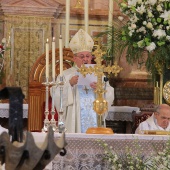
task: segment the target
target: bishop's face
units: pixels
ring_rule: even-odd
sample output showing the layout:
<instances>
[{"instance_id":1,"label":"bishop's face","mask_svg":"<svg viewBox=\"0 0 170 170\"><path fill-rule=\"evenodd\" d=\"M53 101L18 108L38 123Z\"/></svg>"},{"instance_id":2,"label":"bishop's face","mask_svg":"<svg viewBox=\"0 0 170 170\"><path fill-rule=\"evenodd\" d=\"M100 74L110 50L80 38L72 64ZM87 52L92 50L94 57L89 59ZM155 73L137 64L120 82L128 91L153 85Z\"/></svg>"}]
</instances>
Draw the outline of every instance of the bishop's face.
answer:
<instances>
[{"instance_id":1,"label":"bishop's face","mask_svg":"<svg viewBox=\"0 0 170 170\"><path fill-rule=\"evenodd\" d=\"M85 52L80 52L74 55L74 62L77 66L78 67L80 68L82 64L91 64L92 56L90 52L84 51Z\"/></svg>"}]
</instances>

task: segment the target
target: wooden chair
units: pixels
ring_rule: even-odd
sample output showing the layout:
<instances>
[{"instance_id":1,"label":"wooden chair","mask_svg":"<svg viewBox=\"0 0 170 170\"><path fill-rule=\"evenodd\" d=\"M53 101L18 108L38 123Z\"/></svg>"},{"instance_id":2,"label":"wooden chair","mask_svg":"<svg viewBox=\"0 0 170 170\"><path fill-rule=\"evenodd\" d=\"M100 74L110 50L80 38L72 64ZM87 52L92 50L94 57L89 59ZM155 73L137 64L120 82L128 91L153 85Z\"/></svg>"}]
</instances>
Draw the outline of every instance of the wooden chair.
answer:
<instances>
[{"instance_id":1,"label":"wooden chair","mask_svg":"<svg viewBox=\"0 0 170 170\"><path fill-rule=\"evenodd\" d=\"M28 102L29 106L28 107L28 131L41 131L43 126L43 104L45 101L45 86L42 84L45 80L45 54L44 54L40 56L33 65L33 66L30 73L29 80L29 85ZM71 67L73 63L73 55L72 51L68 48L64 48L63 51L63 69L66 69ZM59 73L59 49L57 49L55 50L56 54L56 75L60 74ZM49 55L49 62L51 65L52 59L52 53L50 50Z\"/></svg>"},{"instance_id":2,"label":"wooden chair","mask_svg":"<svg viewBox=\"0 0 170 170\"><path fill-rule=\"evenodd\" d=\"M140 113L136 113L135 111L132 112L133 118L132 134L133 133L135 133L135 131L141 122L145 121L147 119L152 115L155 110L155 105L153 104L149 104L151 105L145 105L144 107L140 108L141 112Z\"/></svg>"}]
</instances>

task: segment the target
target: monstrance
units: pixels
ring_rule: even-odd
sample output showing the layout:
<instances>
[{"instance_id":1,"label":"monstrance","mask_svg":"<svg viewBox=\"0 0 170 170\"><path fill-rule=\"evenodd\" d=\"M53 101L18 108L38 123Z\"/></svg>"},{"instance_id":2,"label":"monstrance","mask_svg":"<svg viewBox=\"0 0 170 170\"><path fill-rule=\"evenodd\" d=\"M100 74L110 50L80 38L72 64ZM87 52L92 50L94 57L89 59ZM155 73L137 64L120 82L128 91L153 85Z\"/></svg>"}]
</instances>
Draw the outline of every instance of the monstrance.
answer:
<instances>
[{"instance_id":1,"label":"monstrance","mask_svg":"<svg viewBox=\"0 0 170 170\"><path fill-rule=\"evenodd\" d=\"M104 84L102 80L102 78L104 75L104 73L108 73L108 74L112 73L116 76L122 69L121 67L116 64L118 63L114 63L114 65L105 67L107 66L102 65L102 57L104 53L100 48L98 45L97 48L93 53L95 55L96 59L95 58L96 65L93 67L87 67L84 65L82 65L82 67L78 69L78 73L79 71L84 77L88 74L90 74L94 73L97 77L97 86L94 92L96 93L96 99L93 103L93 109L99 116L99 122L98 127L94 127L87 129L86 133L90 133L101 134L106 133L113 134L113 132L111 128L106 128L102 127L102 114L104 114L108 109L108 102L103 98L103 94L107 91L104 88Z\"/></svg>"}]
</instances>

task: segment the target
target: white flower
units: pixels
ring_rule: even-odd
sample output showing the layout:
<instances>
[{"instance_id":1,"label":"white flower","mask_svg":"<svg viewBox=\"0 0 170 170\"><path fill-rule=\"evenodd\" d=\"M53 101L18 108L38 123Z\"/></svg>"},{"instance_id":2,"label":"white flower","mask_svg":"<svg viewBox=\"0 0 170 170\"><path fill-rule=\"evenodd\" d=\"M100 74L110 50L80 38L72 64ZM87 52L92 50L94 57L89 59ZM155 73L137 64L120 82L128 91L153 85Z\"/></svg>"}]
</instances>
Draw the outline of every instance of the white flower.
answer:
<instances>
[{"instance_id":1,"label":"white flower","mask_svg":"<svg viewBox=\"0 0 170 170\"><path fill-rule=\"evenodd\" d=\"M150 42L150 45L145 48L150 52L153 51L156 47L156 45L153 41L151 44Z\"/></svg>"},{"instance_id":2,"label":"white flower","mask_svg":"<svg viewBox=\"0 0 170 170\"><path fill-rule=\"evenodd\" d=\"M153 5L155 5L157 1L158 0L149 0L148 3L148 4Z\"/></svg>"},{"instance_id":3,"label":"white flower","mask_svg":"<svg viewBox=\"0 0 170 170\"><path fill-rule=\"evenodd\" d=\"M143 6L143 3L140 7L137 7L136 11L140 14L144 14L142 13L146 12L145 6Z\"/></svg>"},{"instance_id":4,"label":"white flower","mask_svg":"<svg viewBox=\"0 0 170 170\"><path fill-rule=\"evenodd\" d=\"M143 42L145 41L142 40L138 42L137 43L138 47L143 48L144 47Z\"/></svg>"},{"instance_id":5,"label":"white flower","mask_svg":"<svg viewBox=\"0 0 170 170\"><path fill-rule=\"evenodd\" d=\"M150 22L148 22L146 26L147 28L152 29L153 27L152 23Z\"/></svg>"},{"instance_id":6,"label":"white flower","mask_svg":"<svg viewBox=\"0 0 170 170\"><path fill-rule=\"evenodd\" d=\"M133 23L136 23L139 19L137 17L135 13L134 15L131 19L130 17L130 21Z\"/></svg>"},{"instance_id":7,"label":"white flower","mask_svg":"<svg viewBox=\"0 0 170 170\"><path fill-rule=\"evenodd\" d=\"M170 40L170 36L166 36L166 38L169 42Z\"/></svg>"},{"instance_id":8,"label":"white flower","mask_svg":"<svg viewBox=\"0 0 170 170\"><path fill-rule=\"evenodd\" d=\"M136 6L137 1L135 0L129 0L128 2L128 6Z\"/></svg>"},{"instance_id":9,"label":"white flower","mask_svg":"<svg viewBox=\"0 0 170 170\"><path fill-rule=\"evenodd\" d=\"M166 34L165 30L157 29L159 30L154 30L153 35L153 36L158 38L159 39L166 36Z\"/></svg>"},{"instance_id":10,"label":"white flower","mask_svg":"<svg viewBox=\"0 0 170 170\"><path fill-rule=\"evenodd\" d=\"M129 34L130 38L132 36L132 32L130 30Z\"/></svg>"},{"instance_id":11,"label":"white flower","mask_svg":"<svg viewBox=\"0 0 170 170\"><path fill-rule=\"evenodd\" d=\"M148 11L148 15L150 18L153 17L153 13L152 15L151 11Z\"/></svg>"},{"instance_id":12,"label":"white flower","mask_svg":"<svg viewBox=\"0 0 170 170\"><path fill-rule=\"evenodd\" d=\"M136 24L132 24L131 27L133 29L135 29L136 28Z\"/></svg>"},{"instance_id":13,"label":"white flower","mask_svg":"<svg viewBox=\"0 0 170 170\"><path fill-rule=\"evenodd\" d=\"M138 0L137 3L140 4L142 3L142 0Z\"/></svg>"},{"instance_id":14,"label":"white flower","mask_svg":"<svg viewBox=\"0 0 170 170\"><path fill-rule=\"evenodd\" d=\"M160 24L159 29L163 29L163 25L161 25Z\"/></svg>"},{"instance_id":15,"label":"white flower","mask_svg":"<svg viewBox=\"0 0 170 170\"><path fill-rule=\"evenodd\" d=\"M117 18L121 21L125 20L124 19L124 17L120 16Z\"/></svg>"},{"instance_id":16,"label":"white flower","mask_svg":"<svg viewBox=\"0 0 170 170\"><path fill-rule=\"evenodd\" d=\"M163 11L163 10L160 4L159 4L156 9L160 12Z\"/></svg>"},{"instance_id":17,"label":"white flower","mask_svg":"<svg viewBox=\"0 0 170 170\"><path fill-rule=\"evenodd\" d=\"M146 30L144 26L143 26L137 30L139 30L139 32L147 33L146 32Z\"/></svg>"},{"instance_id":18,"label":"white flower","mask_svg":"<svg viewBox=\"0 0 170 170\"><path fill-rule=\"evenodd\" d=\"M148 23L145 21L143 21L143 25L146 25Z\"/></svg>"},{"instance_id":19,"label":"white flower","mask_svg":"<svg viewBox=\"0 0 170 170\"><path fill-rule=\"evenodd\" d=\"M164 18L165 21L170 20L170 10L168 11L165 10L163 14L160 15L161 18Z\"/></svg>"}]
</instances>

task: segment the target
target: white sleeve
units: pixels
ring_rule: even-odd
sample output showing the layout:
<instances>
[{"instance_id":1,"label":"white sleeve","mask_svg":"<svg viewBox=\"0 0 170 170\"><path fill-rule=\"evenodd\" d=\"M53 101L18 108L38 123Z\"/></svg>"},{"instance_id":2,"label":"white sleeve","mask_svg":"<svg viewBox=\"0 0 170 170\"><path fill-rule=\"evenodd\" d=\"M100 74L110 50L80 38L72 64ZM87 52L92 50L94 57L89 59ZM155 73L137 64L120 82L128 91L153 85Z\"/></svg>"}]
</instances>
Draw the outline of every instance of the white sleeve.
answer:
<instances>
[{"instance_id":1,"label":"white sleeve","mask_svg":"<svg viewBox=\"0 0 170 170\"><path fill-rule=\"evenodd\" d=\"M73 104L73 87L70 85L69 80L68 78L63 86L63 91L62 91L63 93L62 98L63 96L62 104L63 108L65 108L69 105ZM54 103L57 110L58 112L60 109L60 86L58 86L60 85L56 86L54 91L55 94L54 97L55 95L54 99Z\"/></svg>"},{"instance_id":2,"label":"white sleeve","mask_svg":"<svg viewBox=\"0 0 170 170\"><path fill-rule=\"evenodd\" d=\"M112 104L113 104L114 98L114 88L110 86L109 82L107 82L106 89L106 99L108 103L108 109L109 111Z\"/></svg>"},{"instance_id":3,"label":"white sleeve","mask_svg":"<svg viewBox=\"0 0 170 170\"><path fill-rule=\"evenodd\" d=\"M149 125L147 122L148 121L143 121L145 122L140 123L138 127L135 132L135 134L140 134L141 132L139 131L146 130L150 130Z\"/></svg>"},{"instance_id":4,"label":"white sleeve","mask_svg":"<svg viewBox=\"0 0 170 170\"><path fill-rule=\"evenodd\" d=\"M105 98L108 103L108 107L108 111L107 111L103 114L102 118L103 117L104 122L105 124L105 120L108 114L108 112L109 111L114 100L114 88L110 86L109 82L107 82L106 85L106 91Z\"/></svg>"}]
</instances>

